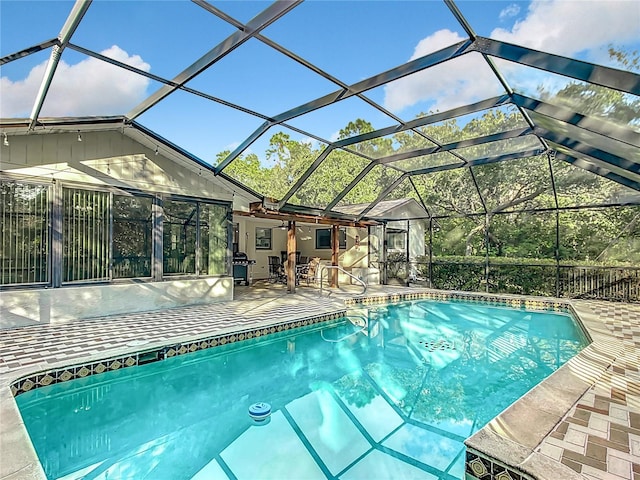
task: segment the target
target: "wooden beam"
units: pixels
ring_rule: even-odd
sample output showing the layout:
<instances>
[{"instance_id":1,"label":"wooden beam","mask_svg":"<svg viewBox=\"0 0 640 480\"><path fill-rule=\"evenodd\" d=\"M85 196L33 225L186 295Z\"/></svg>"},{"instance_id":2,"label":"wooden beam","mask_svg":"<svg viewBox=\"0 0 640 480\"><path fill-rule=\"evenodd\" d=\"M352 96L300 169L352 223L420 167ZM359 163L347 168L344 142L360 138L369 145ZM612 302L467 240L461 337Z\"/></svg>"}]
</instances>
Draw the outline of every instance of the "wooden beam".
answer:
<instances>
[{"instance_id":1,"label":"wooden beam","mask_svg":"<svg viewBox=\"0 0 640 480\"><path fill-rule=\"evenodd\" d=\"M287 288L288 293L295 293L296 285L296 251L297 247L296 240L296 226L295 221L288 221L287 238L287 260L286 264Z\"/></svg>"},{"instance_id":2,"label":"wooden beam","mask_svg":"<svg viewBox=\"0 0 640 480\"><path fill-rule=\"evenodd\" d=\"M233 215L268 219L280 221L289 221L302 222L312 224L349 226L363 228L370 226L379 225L379 222L367 220L367 221L362 220L360 221L340 219L333 218L291 213L284 213L276 211L268 211L261 208L255 210L245 211L234 210ZM259 202L254 202L256 206L262 204Z\"/></svg>"},{"instance_id":3,"label":"wooden beam","mask_svg":"<svg viewBox=\"0 0 640 480\"><path fill-rule=\"evenodd\" d=\"M339 233L340 233L338 225L333 225L332 228L331 242L332 244L332 266L338 266L339 260ZM338 269L331 269L331 287L338 287Z\"/></svg>"}]
</instances>

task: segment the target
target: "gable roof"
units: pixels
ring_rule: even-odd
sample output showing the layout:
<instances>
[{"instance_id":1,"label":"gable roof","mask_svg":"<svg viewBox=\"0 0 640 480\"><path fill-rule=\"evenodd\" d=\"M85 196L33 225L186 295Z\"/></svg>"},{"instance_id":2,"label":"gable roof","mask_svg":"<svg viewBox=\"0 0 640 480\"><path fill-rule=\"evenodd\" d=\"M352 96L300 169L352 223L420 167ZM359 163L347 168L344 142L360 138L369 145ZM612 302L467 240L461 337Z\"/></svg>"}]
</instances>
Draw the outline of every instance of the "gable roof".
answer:
<instances>
[{"instance_id":1,"label":"gable roof","mask_svg":"<svg viewBox=\"0 0 640 480\"><path fill-rule=\"evenodd\" d=\"M387 200L378 202L367 214L367 218L377 220L425 219L429 217L427 212L414 198L401 198L403 199ZM345 214L356 216L360 214L369 204L355 204L351 205L344 205L335 207L335 210Z\"/></svg>"}]
</instances>

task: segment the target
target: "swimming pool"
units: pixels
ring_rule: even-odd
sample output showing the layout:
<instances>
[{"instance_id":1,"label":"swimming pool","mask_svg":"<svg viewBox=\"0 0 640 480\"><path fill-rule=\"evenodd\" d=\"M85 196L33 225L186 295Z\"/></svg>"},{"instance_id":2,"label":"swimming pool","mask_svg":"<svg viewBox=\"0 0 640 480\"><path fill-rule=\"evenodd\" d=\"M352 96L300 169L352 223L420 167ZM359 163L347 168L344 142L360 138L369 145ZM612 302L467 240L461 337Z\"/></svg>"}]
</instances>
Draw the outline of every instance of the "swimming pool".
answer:
<instances>
[{"instance_id":1,"label":"swimming pool","mask_svg":"<svg viewBox=\"0 0 640 480\"><path fill-rule=\"evenodd\" d=\"M39 388L19 395L16 400L37 453L49 478L124 478L175 479L185 478L292 479L323 478L464 478L464 440L582 349L588 342L570 315L456 302L414 301L351 310L347 319L213 348L153 363ZM256 423L248 416L248 407L256 402L268 402L273 410L268 422Z\"/></svg>"}]
</instances>

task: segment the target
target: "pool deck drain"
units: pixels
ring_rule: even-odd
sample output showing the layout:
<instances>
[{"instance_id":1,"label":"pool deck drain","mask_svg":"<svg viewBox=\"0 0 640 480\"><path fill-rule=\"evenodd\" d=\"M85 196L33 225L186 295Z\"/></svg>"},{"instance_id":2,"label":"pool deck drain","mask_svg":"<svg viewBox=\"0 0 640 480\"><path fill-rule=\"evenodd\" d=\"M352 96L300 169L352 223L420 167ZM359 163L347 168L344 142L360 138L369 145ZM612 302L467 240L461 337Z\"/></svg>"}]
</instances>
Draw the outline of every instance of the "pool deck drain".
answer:
<instances>
[{"instance_id":1,"label":"pool deck drain","mask_svg":"<svg viewBox=\"0 0 640 480\"><path fill-rule=\"evenodd\" d=\"M640 305L582 300L569 301L587 326L597 346L594 364L574 362L564 370L580 377L573 385L560 385L558 391L568 390L563 403L556 398L533 399L542 404L541 413L555 420L538 439L524 419L512 417L519 409L503 412L497 420L514 420L504 426L492 422L470 439L469 452L479 452L495 444L498 437L504 442L513 441L514 450L503 455L509 466L521 465L527 479L527 454L534 453L538 465L535 477L559 480L553 465L576 474L576 478L640 480ZM170 343L177 338L201 338L221 331L246 328L255 325L345 310L344 300L350 296L347 289L321 297L315 289L300 288L294 296L272 285L267 288L237 288L235 301L78 321L59 325L43 325L0 331L0 479L45 478L9 389L10 383L28 373L56 366L76 364L88 357L103 356L142 348L148 343ZM368 295L405 294L432 290L402 287L378 286L369 289ZM486 473L472 471L482 480L504 478L499 459ZM544 407L544 402L556 403L554 417L548 415L552 407ZM543 382L541 386L562 380L562 371L549 382ZM526 399L520 403L520 409L527 408Z\"/></svg>"}]
</instances>

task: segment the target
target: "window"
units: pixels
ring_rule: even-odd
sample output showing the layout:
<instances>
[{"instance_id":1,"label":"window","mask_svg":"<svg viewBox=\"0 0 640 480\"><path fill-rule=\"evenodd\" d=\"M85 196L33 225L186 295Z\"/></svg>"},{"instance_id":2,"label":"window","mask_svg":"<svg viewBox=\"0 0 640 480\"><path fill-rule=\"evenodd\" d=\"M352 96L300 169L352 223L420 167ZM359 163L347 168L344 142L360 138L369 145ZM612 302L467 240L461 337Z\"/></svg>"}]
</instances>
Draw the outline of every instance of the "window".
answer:
<instances>
[{"instance_id":1,"label":"window","mask_svg":"<svg viewBox=\"0 0 640 480\"><path fill-rule=\"evenodd\" d=\"M196 274L197 201L164 200L163 205L163 271L164 275L179 274Z\"/></svg>"},{"instance_id":2,"label":"window","mask_svg":"<svg viewBox=\"0 0 640 480\"><path fill-rule=\"evenodd\" d=\"M152 209L152 198L147 197L113 195L113 278L124 278L151 277L153 228Z\"/></svg>"},{"instance_id":3,"label":"window","mask_svg":"<svg viewBox=\"0 0 640 480\"><path fill-rule=\"evenodd\" d=\"M228 241L227 235L229 209L226 205L202 202L195 200L182 200L168 199L163 201L163 274L168 275L176 274L221 275L227 272L226 262Z\"/></svg>"},{"instance_id":4,"label":"window","mask_svg":"<svg viewBox=\"0 0 640 480\"><path fill-rule=\"evenodd\" d=\"M217 204L211 204L201 203L199 220L200 228L200 264L199 273L206 275L221 275L226 273L226 259L228 242L227 233L227 214L228 210L226 206Z\"/></svg>"},{"instance_id":5,"label":"window","mask_svg":"<svg viewBox=\"0 0 640 480\"><path fill-rule=\"evenodd\" d=\"M332 229L326 228L328 229L316 229L316 249L331 249L331 235ZM339 231L339 249L346 249L346 229L342 228Z\"/></svg>"},{"instance_id":6,"label":"window","mask_svg":"<svg viewBox=\"0 0 640 480\"><path fill-rule=\"evenodd\" d=\"M406 231L388 231L387 236L388 242L387 246L388 250L399 250L406 251Z\"/></svg>"},{"instance_id":7,"label":"window","mask_svg":"<svg viewBox=\"0 0 640 480\"><path fill-rule=\"evenodd\" d=\"M154 253L154 199L151 195L93 190L64 186L60 188L61 198L60 218L55 218L57 211L52 210L52 187L0 179L0 285L49 284L57 277L64 283L91 281L107 281L120 278L149 278L153 277ZM163 206L163 230L155 232L163 237L163 274L225 275L227 271L228 228L231 220L229 205L216 202L205 202L194 199L175 200L167 199ZM53 250L61 252L60 261L53 266L50 255ZM51 236L51 223L60 226L61 236Z\"/></svg>"},{"instance_id":8,"label":"window","mask_svg":"<svg viewBox=\"0 0 640 480\"><path fill-rule=\"evenodd\" d=\"M0 276L0 285L13 284L42 283L48 282L49 278L48 260L50 251L49 230L48 226L49 222L49 188L45 186L25 184L3 181L0 185L0 218L2 227L0 237L0 257L2 261Z\"/></svg>"},{"instance_id":9,"label":"window","mask_svg":"<svg viewBox=\"0 0 640 480\"><path fill-rule=\"evenodd\" d=\"M315 249L331 249L331 229L316 229L316 242Z\"/></svg>"},{"instance_id":10,"label":"window","mask_svg":"<svg viewBox=\"0 0 640 480\"><path fill-rule=\"evenodd\" d=\"M71 282L89 280L110 280L110 270L109 207L110 193L100 191L63 188L63 282Z\"/></svg>"},{"instance_id":11,"label":"window","mask_svg":"<svg viewBox=\"0 0 640 480\"><path fill-rule=\"evenodd\" d=\"M264 228L256 227L256 249L261 250L268 250L272 249L272 228Z\"/></svg>"}]
</instances>

